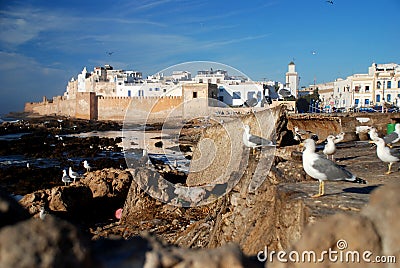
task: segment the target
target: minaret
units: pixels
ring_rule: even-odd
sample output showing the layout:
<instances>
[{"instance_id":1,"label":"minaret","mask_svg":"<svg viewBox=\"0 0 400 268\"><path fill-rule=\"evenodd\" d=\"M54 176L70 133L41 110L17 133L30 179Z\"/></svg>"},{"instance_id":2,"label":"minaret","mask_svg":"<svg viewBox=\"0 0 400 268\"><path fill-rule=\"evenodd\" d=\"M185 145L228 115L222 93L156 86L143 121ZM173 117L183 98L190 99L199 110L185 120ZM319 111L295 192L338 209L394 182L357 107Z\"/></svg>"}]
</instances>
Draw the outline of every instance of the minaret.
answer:
<instances>
[{"instance_id":1,"label":"minaret","mask_svg":"<svg viewBox=\"0 0 400 268\"><path fill-rule=\"evenodd\" d=\"M292 61L291 61L288 66L288 71L286 74L286 85L285 87L290 89L291 93L294 97L297 97L297 92L299 81L298 73L295 70L295 63Z\"/></svg>"}]
</instances>

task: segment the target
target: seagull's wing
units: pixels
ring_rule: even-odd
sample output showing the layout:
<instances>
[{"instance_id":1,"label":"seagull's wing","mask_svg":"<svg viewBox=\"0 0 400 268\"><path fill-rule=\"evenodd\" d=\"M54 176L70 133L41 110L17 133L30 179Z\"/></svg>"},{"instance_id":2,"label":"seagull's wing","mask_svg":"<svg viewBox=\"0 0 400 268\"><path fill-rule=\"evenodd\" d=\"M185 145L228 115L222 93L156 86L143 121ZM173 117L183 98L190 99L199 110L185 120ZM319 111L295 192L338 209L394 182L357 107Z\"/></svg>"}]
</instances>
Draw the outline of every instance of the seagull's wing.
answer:
<instances>
[{"instance_id":1,"label":"seagull's wing","mask_svg":"<svg viewBox=\"0 0 400 268\"><path fill-rule=\"evenodd\" d=\"M398 148L393 148L391 149L389 148L390 153L392 156L400 158L400 149Z\"/></svg>"},{"instance_id":2,"label":"seagull's wing","mask_svg":"<svg viewBox=\"0 0 400 268\"><path fill-rule=\"evenodd\" d=\"M397 140L399 139L399 135L395 132L393 132L389 134L383 138L386 144L391 143L392 143Z\"/></svg>"},{"instance_id":3,"label":"seagull's wing","mask_svg":"<svg viewBox=\"0 0 400 268\"><path fill-rule=\"evenodd\" d=\"M258 146L270 146L274 145L272 141L255 135L251 135L249 138L249 141L252 143L256 144Z\"/></svg>"},{"instance_id":4,"label":"seagull's wing","mask_svg":"<svg viewBox=\"0 0 400 268\"><path fill-rule=\"evenodd\" d=\"M313 162L312 167L314 168L318 171L327 175L327 180L348 180L356 177L354 176L347 170L333 162L327 159L320 157L319 157Z\"/></svg>"}]
</instances>

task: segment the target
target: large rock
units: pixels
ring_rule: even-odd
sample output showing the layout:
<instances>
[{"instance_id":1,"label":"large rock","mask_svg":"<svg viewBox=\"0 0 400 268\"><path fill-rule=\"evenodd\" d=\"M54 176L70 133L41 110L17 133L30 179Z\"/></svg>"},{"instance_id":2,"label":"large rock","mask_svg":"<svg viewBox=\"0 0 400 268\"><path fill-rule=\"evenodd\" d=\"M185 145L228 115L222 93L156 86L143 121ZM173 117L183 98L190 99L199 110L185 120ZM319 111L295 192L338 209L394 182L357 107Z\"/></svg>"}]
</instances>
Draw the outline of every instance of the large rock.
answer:
<instances>
[{"instance_id":1,"label":"large rock","mask_svg":"<svg viewBox=\"0 0 400 268\"><path fill-rule=\"evenodd\" d=\"M101 197L112 197L121 198L125 199L129 189L132 179L131 174L127 171L123 171L116 169L111 168L109 169L104 169L92 172L91 172L84 178L80 180L80 184L81 183L88 186L91 190L94 198Z\"/></svg>"},{"instance_id":2,"label":"large rock","mask_svg":"<svg viewBox=\"0 0 400 268\"><path fill-rule=\"evenodd\" d=\"M87 186L81 185L74 185L70 186L59 186L49 189L40 190L26 195L20 200L20 204L28 210L31 215L39 213L41 208L45 208L49 212L67 212L71 214L76 214L81 212L82 208L87 207L91 205L92 198L92 194L90 190Z\"/></svg>"},{"instance_id":3,"label":"large rock","mask_svg":"<svg viewBox=\"0 0 400 268\"><path fill-rule=\"evenodd\" d=\"M5 227L0 230L0 267L18 267L22 268L41 267L88 267L90 264L89 250L81 240L80 235L74 226L64 221L51 216L47 216L44 221L33 218L14 225Z\"/></svg>"},{"instance_id":4,"label":"large rock","mask_svg":"<svg viewBox=\"0 0 400 268\"><path fill-rule=\"evenodd\" d=\"M301 238L294 246L287 250L284 259L288 260L288 263L279 262L276 255L266 261L266 267L296 267L331 267L375 267L376 263L368 263L362 260L364 252L369 251L376 255L381 254L380 238L376 231L372 222L366 218L359 215L351 214L336 214L318 222L308 227L303 233ZM299 254L298 259L291 251ZM354 255L347 252L356 252ZM292 260L289 258L291 253ZM263 249L265 254L267 251Z\"/></svg>"},{"instance_id":5,"label":"large rock","mask_svg":"<svg viewBox=\"0 0 400 268\"><path fill-rule=\"evenodd\" d=\"M400 185L396 184L389 184L374 191L371 196L369 205L363 209L362 214L369 218L373 222L376 229L381 238L382 246L382 253L385 255L400 256L400 222L398 217L400 214Z\"/></svg>"},{"instance_id":6,"label":"large rock","mask_svg":"<svg viewBox=\"0 0 400 268\"><path fill-rule=\"evenodd\" d=\"M30 217L28 212L19 205L18 202L7 193L1 189L0 190L0 228L4 226L14 224L20 221L28 219Z\"/></svg>"}]
</instances>

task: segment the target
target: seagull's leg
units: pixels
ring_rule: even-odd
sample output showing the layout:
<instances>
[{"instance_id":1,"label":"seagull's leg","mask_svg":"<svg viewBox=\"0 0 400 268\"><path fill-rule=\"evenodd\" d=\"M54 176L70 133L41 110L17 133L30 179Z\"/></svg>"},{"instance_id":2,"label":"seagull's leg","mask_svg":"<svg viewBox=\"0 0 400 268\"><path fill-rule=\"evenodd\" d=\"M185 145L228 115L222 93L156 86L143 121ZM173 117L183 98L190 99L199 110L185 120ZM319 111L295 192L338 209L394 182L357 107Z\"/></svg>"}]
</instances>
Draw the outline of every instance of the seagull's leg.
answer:
<instances>
[{"instance_id":1,"label":"seagull's leg","mask_svg":"<svg viewBox=\"0 0 400 268\"><path fill-rule=\"evenodd\" d=\"M324 181L321 181L321 196L324 195Z\"/></svg>"},{"instance_id":2,"label":"seagull's leg","mask_svg":"<svg viewBox=\"0 0 400 268\"><path fill-rule=\"evenodd\" d=\"M393 163L391 161L388 166L388 171L384 174L390 174L391 172L391 167Z\"/></svg>"},{"instance_id":3,"label":"seagull's leg","mask_svg":"<svg viewBox=\"0 0 400 268\"><path fill-rule=\"evenodd\" d=\"M315 198L322 196L323 194L323 190L324 192L323 187L324 184L323 181L319 181L319 193L312 196L310 197Z\"/></svg>"}]
</instances>

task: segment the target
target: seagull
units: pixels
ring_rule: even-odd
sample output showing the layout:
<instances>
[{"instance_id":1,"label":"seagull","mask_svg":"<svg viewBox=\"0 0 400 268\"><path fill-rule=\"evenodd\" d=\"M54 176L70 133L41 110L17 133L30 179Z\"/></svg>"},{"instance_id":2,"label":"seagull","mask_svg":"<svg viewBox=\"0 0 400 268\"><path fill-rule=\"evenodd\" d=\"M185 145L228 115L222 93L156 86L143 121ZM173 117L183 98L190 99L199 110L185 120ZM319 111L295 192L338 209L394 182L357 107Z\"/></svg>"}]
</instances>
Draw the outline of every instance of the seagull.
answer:
<instances>
[{"instance_id":1,"label":"seagull","mask_svg":"<svg viewBox=\"0 0 400 268\"><path fill-rule=\"evenodd\" d=\"M395 128L394 132L391 133L384 137L383 139L387 145L391 148L392 148L392 144L393 144L399 141L400 139L400 125L398 122L395 126Z\"/></svg>"},{"instance_id":2,"label":"seagull","mask_svg":"<svg viewBox=\"0 0 400 268\"><path fill-rule=\"evenodd\" d=\"M323 152L326 156L326 157L328 160L330 155L332 158L332 162L334 159L334 153L336 152L336 148L335 143L334 141L336 137L332 135L329 135L327 138L327 143L324 148L323 151Z\"/></svg>"},{"instance_id":3,"label":"seagull","mask_svg":"<svg viewBox=\"0 0 400 268\"><path fill-rule=\"evenodd\" d=\"M273 142L270 140L254 135L250 134L250 127L247 125L244 126L243 141L246 147L252 148L254 150L255 148L267 146L275 146Z\"/></svg>"},{"instance_id":4,"label":"seagull","mask_svg":"<svg viewBox=\"0 0 400 268\"><path fill-rule=\"evenodd\" d=\"M330 4L334 4L335 3L331 0L327 0L326 2Z\"/></svg>"},{"instance_id":5,"label":"seagull","mask_svg":"<svg viewBox=\"0 0 400 268\"><path fill-rule=\"evenodd\" d=\"M87 160L84 160L83 163L84 167L88 173L89 171L90 173L91 167L90 165L89 165Z\"/></svg>"},{"instance_id":6,"label":"seagull","mask_svg":"<svg viewBox=\"0 0 400 268\"><path fill-rule=\"evenodd\" d=\"M296 125L294 128L294 139L301 142L306 139L302 137L305 135L306 135L310 136L307 138L310 138L314 140L314 141L318 141L318 136L310 131L299 129Z\"/></svg>"},{"instance_id":7,"label":"seagull","mask_svg":"<svg viewBox=\"0 0 400 268\"><path fill-rule=\"evenodd\" d=\"M71 167L69 167L69 177L73 179L74 183L78 177L79 179L80 177L80 176L77 172L73 171Z\"/></svg>"},{"instance_id":8,"label":"seagull","mask_svg":"<svg viewBox=\"0 0 400 268\"><path fill-rule=\"evenodd\" d=\"M335 136L334 141L333 139L334 144L341 143L339 142L343 141L345 134L346 133L343 132L339 133L339 134Z\"/></svg>"},{"instance_id":9,"label":"seagull","mask_svg":"<svg viewBox=\"0 0 400 268\"><path fill-rule=\"evenodd\" d=\"M67 175L67 171L65 169L63 170L62 183L63 181L66 186L68 183L68 186L71 182L71 178Z\"/></svg>"},{"instance_id":10,"label":"seagull","mask_svg":"<svg viewBox=\"0 0 400 268\"><path fill-rule=\"evenodd\" d=\"M400 150L398 149L392 149L385 146L385 143L383 139L379 137L369 142L370 143L376 144L377 148L376 152L378 157L381 161L389 163L388 166L388 171L384 174L390 174L391 172L391 167L394 163L399 161L400 159Z\"/></svg>"},{"instance_id":11,"label":"seagull","mask_svg":"<svg viewBox=\"0 0 400 268\"><path fill-rule=\"evenodd\" d=\"M371 127L369 131L368 132L369 136L372 141L378 138L379 138L377 131L375 127Z\"/></svg>"},{"instance_id":12,"label":"seagull","mask_svg":"<svg viewBox=\"0 0 400 268\"><path fill-rule=\"evenodd\" d=\"M105 52L110 56L115 52Z\"/></svg>"},{"instance_id":13,"label":"seagull","mask_svg":"<svg viewBox=\"0 0 400 268\"><path fill-rule=\"evenodd\" d=\"M303 168L308 175L315 179L319 180L319 193L312 196L314 198L319 197L324 195L324 181L328 180L331 181L345 181L364 184L367 182L365 180L355 177L352 173L328 159L323 158L323 157L315 152L316 147L315 145L315 141L311 139L307 139L301 144L306 148L303 152Z\"/></svg>"},{"instance_id":14,"label":"seagull","mask_svg":"<svg viewBox=\"0 0 400 268\"><path fill-rule=\"evenodd\" d=\"M39 216L41 220L44 220L46 218L47 212L46 212L44 207L41 207L40 210Z\"/></svg>"}]
</instances>

